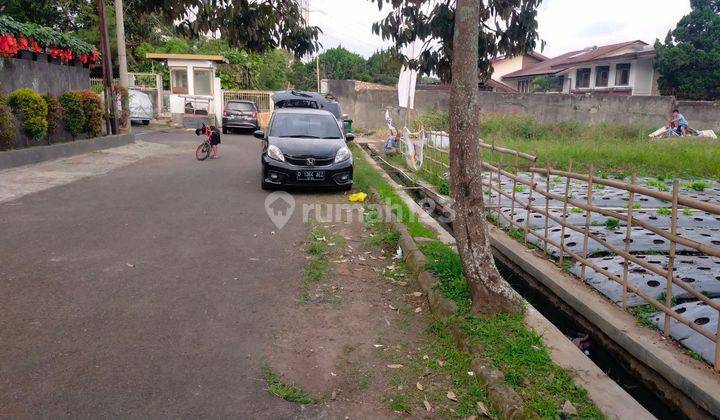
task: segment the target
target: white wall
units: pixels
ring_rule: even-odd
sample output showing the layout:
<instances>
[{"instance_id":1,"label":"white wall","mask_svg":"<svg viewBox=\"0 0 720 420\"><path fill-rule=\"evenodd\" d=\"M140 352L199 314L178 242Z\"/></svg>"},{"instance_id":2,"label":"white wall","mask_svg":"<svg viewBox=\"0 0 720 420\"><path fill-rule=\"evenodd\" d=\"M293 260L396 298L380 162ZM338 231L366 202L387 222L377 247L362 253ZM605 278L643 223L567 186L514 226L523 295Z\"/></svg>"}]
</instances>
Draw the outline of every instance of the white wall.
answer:
<instances>
[{"instance_id":1,"label":"white wall","mask_svg":"<svg viewBox=\"0 0 720 420\"><path fill-rule=\"evenodd\" d=\"M652 59L635 60L632 64L631 73L631 79L633 79L633 95L638 96L651 96L654 90L653 87L654 71Z\"/></svg>"},{"instance_id":2,"label":"white wall","mask_svg":"<svg viewBox=\"0 0 720 420\"><path fill-rule=\"evenodd\" d=\"M657 94L656 79L654 76L653 59L627 60L631 64L629 85L633 90L632 92L633 96L649 96ZM608 88L615 87L616 75L616 67L618 63L600 62L585 66L580 66L579 68L591 68L590 82L589 89L603 89L603 87L596 87L596 72L598 66L609 66L609 75ZM566 81L563 92L568 93L572 90L577 89L577 68L573 68L564 75L571 80Z\"/></svg>"},{"instance_id":3,"label":"white wall","mask_svg":"<svg viewBox=\"0 0 720 420\"><path fill-rule=\"evenodd\" d=\"M505 75L522 69L523 57L521 56L517 56L511 58L503 59L492 63L493 69L494 69L491 79L502 82L501 78Z\"/></svg>"}]
</instances>

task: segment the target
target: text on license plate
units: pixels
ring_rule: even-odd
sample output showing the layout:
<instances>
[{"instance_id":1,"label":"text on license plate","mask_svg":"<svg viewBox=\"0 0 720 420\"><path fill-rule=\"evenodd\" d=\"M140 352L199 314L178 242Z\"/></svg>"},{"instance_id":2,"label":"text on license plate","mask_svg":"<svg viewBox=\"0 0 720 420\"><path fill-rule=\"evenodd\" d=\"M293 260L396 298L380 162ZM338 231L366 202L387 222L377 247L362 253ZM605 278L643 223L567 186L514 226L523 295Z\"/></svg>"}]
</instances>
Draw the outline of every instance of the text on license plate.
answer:
<instances>
[{"instance_id":1,"label":"text on license plate","mask_svg":"<svg viewBox=\"0 0 720 420\"><path fill-rule=\"evenodd\" d=\"M310 170L308 171L302 170L304 171L298 171L297 176L298 180L324 180L325 176L325 172L323 171L314 171Z\"/></svg>"}]
</instances>

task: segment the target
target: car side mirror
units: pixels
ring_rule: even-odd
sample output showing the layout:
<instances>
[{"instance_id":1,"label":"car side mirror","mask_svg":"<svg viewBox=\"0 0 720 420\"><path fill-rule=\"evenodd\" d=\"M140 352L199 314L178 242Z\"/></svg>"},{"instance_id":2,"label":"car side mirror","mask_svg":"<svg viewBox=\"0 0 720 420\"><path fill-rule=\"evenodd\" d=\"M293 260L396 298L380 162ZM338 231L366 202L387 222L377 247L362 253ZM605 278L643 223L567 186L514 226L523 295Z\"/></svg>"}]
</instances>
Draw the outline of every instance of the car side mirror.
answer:
<instances>
[{"instance_id":1,"label":"car side mirror","mask_svg":"<svg viewBox=\"0 0 720 420\"><path fill-rule=\"evenodd\" d=\"M265 135L264 131L260 130L256 130L253 134L256 138L263 140L265 139Z\"/></svg>"},{"instance_id":2,"label":"car side mirror","mask_svg":"<svg viewBox=\"0 0 720 420\"><path fill-rule=\"evenodd\" d=\"M355 137L353 133L347 133L345 136L346 142L354 141Z\"/></svg>"}]
</instances>

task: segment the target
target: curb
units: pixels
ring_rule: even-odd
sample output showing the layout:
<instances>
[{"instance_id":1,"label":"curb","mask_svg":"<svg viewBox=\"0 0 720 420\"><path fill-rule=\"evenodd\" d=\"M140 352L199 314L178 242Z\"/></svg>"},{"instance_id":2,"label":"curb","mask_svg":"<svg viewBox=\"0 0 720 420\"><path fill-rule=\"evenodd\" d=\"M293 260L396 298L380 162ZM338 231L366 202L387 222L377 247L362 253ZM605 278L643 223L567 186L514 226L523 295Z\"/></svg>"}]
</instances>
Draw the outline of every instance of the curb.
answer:
<instances>
[{"instance_id":1,"label":"curb","mask_svg":"<svg viewBox=\"0 0 720 420\"><path fill-rule=\"evenodd\" d=\"M59 159L101 150L123 146L135 142L133 134L127 133L128 134L113 135L88 139L79 140L43 146L37 146L21 149L0 152L0 170L2 170Z\"/></svg>"}]
</instances>

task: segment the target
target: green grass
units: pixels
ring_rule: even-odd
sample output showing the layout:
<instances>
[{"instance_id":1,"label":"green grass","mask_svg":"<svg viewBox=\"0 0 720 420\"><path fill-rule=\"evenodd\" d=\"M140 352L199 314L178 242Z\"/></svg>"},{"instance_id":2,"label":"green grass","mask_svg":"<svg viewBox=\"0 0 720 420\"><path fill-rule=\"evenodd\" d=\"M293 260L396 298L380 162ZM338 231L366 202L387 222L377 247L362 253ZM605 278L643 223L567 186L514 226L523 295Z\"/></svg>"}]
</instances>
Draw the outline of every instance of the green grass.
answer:
<instances>
[{"instance_id":1,"label":"green grass","mask_svg":"<svg viewBox=\"0 0 720 420\"><path fill-rule=\"evenodd\" d=\"M707 182L701 181L695 181L691 182L688 182L684 184L683 185L687 188L694 190L694 191L701 192L710 187L710 186Z\"/></svg>"},{"instance_id":2,"label":"green grass","mask_svg":"<svg viewBox=\"0 0 720 420\"><path fill-rule=\"evenodd\" d=\"M303 277L300 290L300 300L305 303L309 301L310 285L323 280L328 272L329 264L326 255L328 251L328 241L332 240L331 234L325 229L319 226L313 226L311 232L311 236L306 248L306 251L309 256Z\"/></svg>"},{"instance_id":3,"label":"green grass","mask_svg":"<svg viewBox=\"0 0 720 420\"><path fill-rule=\"evenodd\" d=\"M303 404L319 404L323 399L313 397L306 395L302 389L295 385L281 382L278 376L270 367L266 366L263 370L263 375L267 383L267 387L266 390L272 395L278 398L291 402Z\"/></svg>"},{"instance_id":4,"label":"green grass","mask_svg":"<svg viewBox=\"0 0 720 420\"><path fill-rule=\"evenodd\" d=\"M690 208L684 208L683 211L683 215L688 216L693 216L694 213L693 212Z\"/></svg>"},{"instance_id":5,"label":"green grass","mask_svg":"<svg viewBox=\"0 0 720 420\"><path fill-rule=\"evenodd\" d=\"M651 179L646 182L647 187L656 187L658 190L663 191L669 191L669 189L668 185L664 182L659 180Z\"/></svg>"},{"instance_id":6,"label":"green grass","mask_svg":"<svg viewBox=\"0 0 720 420\"><path fill-rule=\"evenodd\" d=\"M604 226L609 230L615 230L619 227L620 223L621 222L617 219L614 218L610 218L605 221Z\"/></svg>"},{"instance_id":7,"label":"green grass","mask_svg":"<svg viewBox=\"0 0 720 420\"><path fill-rule=\"evenodd\" d=\"M720 179L720 143L688 138L652 141L646 136L658 127L630 126L606 123L593 125L571 122L544 124L527 115L505 115L501 116L485 116L481 118L480 136L485 142L530 153L537 153L541 167L550 161L556 169L567 169L569 161L573 161L574 170L580 172L592 162L596 171L608 174L628 174L635 168L640 176L656 177L658 173L668 177L698 177ZM416 127L423 125L428 128L448 130L449 122L447 114L425 113L416 122Z\"/></svg>"},{"instance_id":8,"label":"green grass","mask_svg":"<svg viewBox=\"0 0 720 420\"><path fill-rule=\"evenodd\" d=\"M437 276L439 283L439 289L445 297L458 303L458 312L451 322L457 322L470 338L482 346L484 352L503 373L507 383L519 393L529 408L543 418L558 418L563 404L567 399L577 408L580 418L604 418L602 414L589 398L585 390L575 385L569 373L553 363L543 342L542 337L526 328L523 315L499 315L481 318L470 315L470 293L463 276L459 256L449 247L437 241L421 245L421 250L429 257L425 267Z\"/></svg>"},{"instance_id":9,"label":"green grass","mask_svg":"<svg viewBox=\"0 0 720 420\"><path fill-rule=\"evenodd\" d=\"M392 187L365 159L362 153L358 150L359 146L355 144L351 145L355 159L354 163L355 167L354 179L355 183L355 190L360 191L368 192L371 187L375 188L378 192L383 202L389 201L394 214L406 225L411 236L415 237L436 238L437 234L421 223L416 216L399 197Z\"/></svg>"},{"instance_id":10,"label":"green grass","mask_svg":"<svg viewBox=\"0 0 720 420\"><path fill-rule=\"evenodd\" d=\"M654 306L650 305L644 305L642 306L638 306L630 309L631 313L636 317L639 324L648 327L654 327L650 317L659 311Z\"/></svg>"},{"instance_id":11,"label":"green grass","mask_svg":"<svg viewBox=\"0 0 720 420\"><path fill-rule=\"evenodd\" d=\"M669 216L673 213L672 212L670 208L659 208L658 207L657 212L658 215Z\"/></svg>"}]
</instances>

